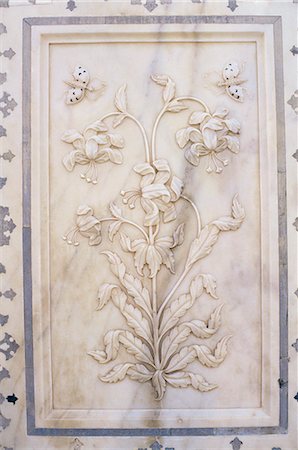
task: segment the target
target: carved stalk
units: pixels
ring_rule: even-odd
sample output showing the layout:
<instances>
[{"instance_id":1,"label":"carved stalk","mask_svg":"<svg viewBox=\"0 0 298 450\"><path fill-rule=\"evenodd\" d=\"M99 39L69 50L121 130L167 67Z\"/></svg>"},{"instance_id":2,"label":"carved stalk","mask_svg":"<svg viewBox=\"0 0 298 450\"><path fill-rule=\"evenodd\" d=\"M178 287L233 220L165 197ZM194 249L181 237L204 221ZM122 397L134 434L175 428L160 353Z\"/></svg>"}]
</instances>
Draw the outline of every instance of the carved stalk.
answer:
<instances>
[{"instance_id":1,"label":"carved stalk","mask_svg":"<svg viewBox=\"0 0 298 450\"><path fill-rule=\"evenodd\" d=\"M159 327L158 320L159 322L158 316L157 293L157 276L155 275L152 279L152 312L153 334L153 338L154 358L155 366L157 370L158 370L160 366L159 349L159 338L158 331ZM150 244L154 245L154 239L153 228L151 225L149 228L149 240Z\"/></svg>"},{"instance_id":2,"label":"carved stalk","mask_svg":"<svg viewBox=\"0 0 298 450\"><path fill-rule=\"evenodd\" d=\"M143 234L147 241L148 243L148 236L144 229L134 222L130 221L130 220L118 217L109 217L105 218L99 219L99 222L112 221L121 221L121 222L129 224L135 227L136 228Z\"/></svg>"}]
</instances>

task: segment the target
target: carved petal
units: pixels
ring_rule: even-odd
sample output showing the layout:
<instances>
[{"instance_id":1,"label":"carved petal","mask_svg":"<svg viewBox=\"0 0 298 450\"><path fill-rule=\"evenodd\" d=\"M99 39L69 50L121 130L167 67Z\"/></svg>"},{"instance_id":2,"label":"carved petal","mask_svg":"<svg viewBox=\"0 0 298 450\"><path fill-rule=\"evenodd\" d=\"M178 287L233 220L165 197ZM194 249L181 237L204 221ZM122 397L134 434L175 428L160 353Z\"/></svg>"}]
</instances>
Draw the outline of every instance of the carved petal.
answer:
<instances>
[{"instance_id":1,"label":"carved petal","mask_svg":"<svg viewBox=\"0 0 298 450\"><path fill-rule=\"evenodd\" d=\"M240 149L240 144L239 139L235 136L228 135L223 138L225 139L227 143L228 149L234 153L238 153Z\"/></svg>"},{"instance_id":2,"label":"carved petal","mask_svg":"<svg viewBox=\"0 0 298 450\"><path fill-rule=\"evenodd\" d=\"M190 116L189 120L189 124L194 125L198 125L202 123L207 117L210 117L210 114L206 113L207 112L196 111Z\"/></svg>"},{"instance_id":3,"label":"carved petal","mask_svg":"<svg viewBox=\"0 0 298 450\"><path fill-rule=\"evenodd\" d=\"M229 109L223 108L218 108L212 115L213 117L217 117L221 119L225 118L227 115L229 111L227 110Z\"/></svg>"},{"instance_id":4,"label":"carved petal","mask_svg":"<svg viewBox=\"0 0 298 450\"><path fill-rule=\"evenodd\" d=\"M234 133L239 133L241 126L239 121L235 119L229 119L224 121L225 124L230 131Z\"/></svg>"},{"instance_id":5,"label":"carved petal","mask_svg":"<svg viewBox=\"0 0 298 450\"><path fill-rule=\"evenodd\" d=\"M159 210L155 203L151 200L143 198L141 198L141 204L146 214L144 221L144 225L146 226L157 225L159 222Z\"/></svg>"},{"instance_id":6,"label":"carved petal","mask_svg":"<svg viewBox=\"0 0 298 450\"><path fill-rule=\"evenodd\" d=\"M89 161L80 150L74 150L69 153L63 158L63 163L65 167L68 171L72 171L73 170L75 165L78 161L78 158L81 157L82 161L84 161L86 164L90 162Z\"/></svg>"},{"instance_id":7,"label":"carved petal","mask_svg":"<svg viewBox=\"0 0 298 450\"><path fill-rule=\"evenodd\" d=\"M204 141L204 143L208 149L213 150L217 147L217 135L215 131L206 127L202 132Z\"/></svg>"},{"instance_id":8,"label":"carved petal","mask_svg":"<svg viewBox=\"0 0 298 450\"><path fill-rule=\"evenodd\" d=\"M72 129L67 131L61 136L61 140L67 143L74 143L75 141L79 141L84 142L84 138L83 137L77 130Z\"/></svg>"}]
</instances>

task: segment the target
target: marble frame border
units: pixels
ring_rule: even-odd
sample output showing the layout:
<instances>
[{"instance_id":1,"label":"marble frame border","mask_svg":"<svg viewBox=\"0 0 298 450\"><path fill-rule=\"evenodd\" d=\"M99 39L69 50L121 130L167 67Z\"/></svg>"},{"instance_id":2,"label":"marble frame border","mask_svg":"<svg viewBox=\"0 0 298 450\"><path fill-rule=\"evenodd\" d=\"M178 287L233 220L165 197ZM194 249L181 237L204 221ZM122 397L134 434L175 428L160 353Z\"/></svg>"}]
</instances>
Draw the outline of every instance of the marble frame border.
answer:
<instances>
[{"instance_id":1,"label":"marble frame border","mask_svg":"<svg viewBox=\"0 0 298 450\"><path fill-rule=\"evenodd\" d=\"M22 116L23 150L23 270L25 357L26 380L27 428L28 435L45 436L199 436L238 435L250 434L254 435L281 434L287 433L288 423L288 318L288 295L287 246L286 163L285 128L284 100L282 27L282 16L100 16L78 17L32 17L23 19L23 103ZM38 428L35 424L35 409L34 386L32 297L32 267L31 244L31 30L33 26L49 25L138 24L158 24L162 23L189 24L268 24L273 26L276 97L277 139L278 210L279 230L279 299L280 313L279 322L280 360L279 374L280 392L279 425L272 427L240 427L202 428L82 428Z\"/></svg>"}]
</instances>

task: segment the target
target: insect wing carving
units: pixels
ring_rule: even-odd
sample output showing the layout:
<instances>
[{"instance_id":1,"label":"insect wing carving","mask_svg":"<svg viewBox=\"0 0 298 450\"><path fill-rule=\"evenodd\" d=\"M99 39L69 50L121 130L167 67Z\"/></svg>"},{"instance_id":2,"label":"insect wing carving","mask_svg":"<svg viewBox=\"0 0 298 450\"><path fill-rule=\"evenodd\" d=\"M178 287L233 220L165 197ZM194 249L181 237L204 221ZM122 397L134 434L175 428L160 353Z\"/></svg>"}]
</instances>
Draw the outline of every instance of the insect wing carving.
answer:
<instances>
[{"instance_id":1,"label":"insect wing carving","mask_svg":"<svg viewBox=\"0 0 298 450\"><path fill-rule=\"evenodd\" d=\"M87 93L97 92L97 97L104 92L105 88L105 83L102 82L97 78L90 80L90 76L89 71L84 67L80 65L76 66L72 75L73 79L72 81L65 81L65 83L71 88L66 92L66 96L65 100L66 104L71 105L79 103L83 100Z\"/></svg>"},{"instance_id":2,"label":"insect wing carving","mask_svg":"<svg viewBox=\"0 0 298 450\"><path fill-rule=\"evenodd\" d=\"M230 62L224 66L222 73L222 77L224 81L219 81L218 86L225 88L226 92L229 96L231 98L236 101L243 102L244 100L244 95L245 89L240 85L247 81L242 79L238 76L241 74L241 70L237 62Z\"/></svg>"}]
</instances>

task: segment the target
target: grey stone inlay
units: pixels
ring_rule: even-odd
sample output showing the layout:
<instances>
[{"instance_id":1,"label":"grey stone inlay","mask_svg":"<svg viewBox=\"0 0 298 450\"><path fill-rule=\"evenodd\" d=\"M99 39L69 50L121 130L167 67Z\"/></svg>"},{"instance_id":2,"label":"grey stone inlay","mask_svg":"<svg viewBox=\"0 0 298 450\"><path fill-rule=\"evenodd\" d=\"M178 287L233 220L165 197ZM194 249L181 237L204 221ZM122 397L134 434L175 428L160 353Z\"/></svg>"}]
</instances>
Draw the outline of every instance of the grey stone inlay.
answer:
<instances>
[{"instance_id":1,"label":"grey stone inlay","mask_svg":"<svg viewBox=\"0 0 298 450\"><path fill-rule=\"evenodd\" d=\"M4 84L7 80L7 73L0 73L0 85Z\"/></svg>"},{"instance_id":2,"label":"grey stone inlay","mask_svg":"<svg viewBox=\"0 0 298 450\"><path fill-rule=\"evenodd\" d=\"M289 104L295 112L297 115L298 113L298 90L295 91L295 92L287 102L287 104Z\"/></svg>"},{"instance_id":3,"label":"grey stone inlay","mask_svg":"<svg viewBox=\"0 0 298 450\"><path fill-rule=\"evenodd\" d=\"M9 208L7 207L0 206L0 247L5 245L9 245L10 239L10 235L13 231L16 226L13 221L10 217Z\"/></svg>"},{"instance_id":4,"label":"grey stone inlay","mask_svg":"<svg viewBox=\"0 0 298 450\"><path fill-rule=\"evenodd\" d=\"M239 8L239 6L236 1L237 0L229 0L228 3L227 7L233 12L235 11L238 6Z\"/></svg>"},{"instance_id":5,"label":"grey stone inlay","mask_svg":"<svg viewBox=\"0 0 298 450\"><path fill-rule=\"evenodd\" d=\"M3 394L1 392L0 394L0 406L5 400L5 398Z\"/></svg>"},{"instance_id":6,"label":"grey stone inlay","mask_svg":"<svg viewBox=\"0 0 298 450\"><path fill-rule=\"evenodd\" d=\"M0 137L8 136L7 135L6 130L1 124L0 126Z\"/></svg>"},{"instance_id":7,"label":"grey stone inlay","mask_svg":"<svg viewBox=\"0 0 298 450\"><path fill-rule=\"evenodd\" d=\"M202 23L219 24L268 24L273 26L274 40L274 57L276 62L275 66L277 117L279 211L280 297L280 379L287 380L288 363L287 314L287 298L288 294L287 279L287 262L286 181L284 121L284 104L281 16L242 16L238 15L218 16L152 16L136 16L82 17L78 16L64 17L35 17L23 19L23 95L23 222L24 319L25 323L26 391L27 415L27 430L29 435L42 436L173 436L245 435L250 434L273 434L286 433L288 420L287 385L280 392L280 418L278 426L260 427L214 428L144 428L116 429L92 428L88 429L78 428L37 428L35 423L34 375L33 360L32 298L31 243L30 213L31 209L30 150L30 130L31 120L30 116L31 80L31 27L42 25L55 25L122 24L198 24Z\"/></svg>"},{"instance_id":8,"label":"grey stone inlay","mask_svg":"<svg viewBox=\"0 0 298 450\"><path fill-rule=\"evenodd\" d=\"M73 11L76 7L77 8L75 0L68 0L67 2L66 9L71 10L69 11Z\"/></svg>"},{"instance_id":9,"label":"grey stone inlay","mask_svg":"<svg viewBox=\"0 0 298 450\"><path fill-rule=\"evenodd\" d=\"M14 289L9 289L2 293L1 291L0 293L0 297L2 297L2 296L11 301L13 300L16 295L16 293L12 290Z\"/></svg>"},{"instance_id":10,"label":"grey stone inlay","mask_svg":"<svg viewBox=\"0 0 298 450\"><path fill-rule=\"evenodd\" d=\"M8 321L9 317L8 315L4 315L0 314L0 326L4 326Z\"/></svg>"},{"instance_id":11,"label":"grey stone inlay","mask_svg":"<svg viewBox=\"0 0 298 450\"><path fill-rule=\"evenodd\" d=\"M77 438L76 438L70 443L73 445L72 450L80 450L84 444Z\"/></svg>"},{"instance_id":12,"label":"grey stone inlay","mask_svg":"<svg viewBox=\"0 0 298 450\"><path fill-rule=\"evenodd\" d=\"M12 395L8 395L6 398L6 399L8 403L12 403L14 406L18 400L18 397L13 393Z\"/></svg>"},{"instance_id":13,"label":"grey stone inlay","mask_svg":"<svg viewBox=\"0 0 298 450\"><path fill-rule=\"evenodd\" d=\"M298 339L296 339L296 340L292 345L292 346L298 353Z\"/></svg>"},{"instance_id":14,"label":"grey stone inlay","mask_svg":"<svg viewBox=\"0 0 298 450\"><path fill-rule=\"evenodd\" d=\"M5 177L0 177L0 189L2 189L5 185L7 181L7 178Z\"/></svg>"},{"instance_id":15,"label":"grey stone inlay","mask_svg":"<svg viewBox=\"0 0 298 450\"><path fill-rule=\"evenodd\" d=\"M2 352L5 356L6 360L8 360L12 358L15 354L19 347L19 346L12 336L7 333L5 333L4 337L0 342L0 352Z\"/></svg>"},{"instance_id":16,"label":"grey stone inlay","mask_svg":"<svg viewBox=\"0 0 298 450\"><path fill-rule=\"evenodd\" d=\"M0 274L3 273L5 274L6 273L6 269L4 265L1 263L0 264Z\"/></svg>"},{"instance_id":17,"label":"grey stone inlay","mask_svg":"<svg viewBox=\"0 0 298 450\"><path fill-rule=\"evenodd\" d=\"M298 288L294 293L298 298Z\"/></svg>"},{"instance_id":18,"label":"grey stone inlay","mask_svg":"<svg viewBox=\"0 0 298 450\"><path fill-rule=\"evenodd\" d=\"M11 419L7 419L1 412L0 410L0 431L1 431L7 428L9 425L11 421Z\"/></svg>"},{"instance_id":19,"label":"grey stone inlay","mask_svg":"<svg viewBox=\"0 0 298 450\"><path fill-rule=\"evenodd\" d=\"M0 99L0 110L2 113L4 118L10 115L17 105L16 101L12 98L10 94L6 92L3 92L3 94L1 98Z\"/></svg>"},{"instance_id":20,"label":"grey stone inlay","mask_svg":"<svg viewBox=\"0 0 298 450\"><path fill-rule=\"evenodd\" d=\"M12 150L9 150L0 155L0 158L4 159L3 160L11 162L12 160L15 156L11 151Z\"/></svg>"},{"instance_id":21,"label":"grey stone inlay","mask_svg":"<svg viewBox=\"0 0 298 450\"><path fill-rule=\"evenodd\" d=\"M9 60L12 59L15 54L16 54L12 48L9 48L9 49L2 52L0 52L0 56L3 56L9 59Z\"/></svg>"},{"instance_id":22,"label":"grey stone inlay","mask_svg":"<svg viewBox=\"0 0 298 450\"><path fill-rule=\"evenodd\" d=\"M298 391L297 393L294 397L294 399L298 401Z\"/></svg>"},{"instance_id":23,"label":"grey stone inlay","mask_svg":"<svg viewBox=\"0 0 298 450\"><path fill-rule=\"evenodd\" d=\"M239 450L243 444L243 443L237 436L235 439L230 442L230 446L231 445L233 450Z\"/></svg>"},{"instance_id":24,"label":"grey stone inlay","mask_svg":"<svg viewBox=\"0 0 298 450\"><path fill-rule=\"evenodd\" d=\"M7 33L7 29L6 26L2 23L0 23L0 35L4 33Z\"/></svg>"},{"instance_id":25,"label":"grey stone inlay","mask_svg":"<svg viewBox=\"0 0 298 450\"><path fill-rule=\"evenodd\" d=\"M9 7L9 0L0 0L0 7Z\"/></svg>"},{"instance_id":26,"label":"grey stone inlay","mask_svg":"<svg viewBox=\"0 0 298 450\"><path fill-rule=\"evenodd\" d=\"M298 148L295 153L292 155L296 160L298 163Z\"/></svg>"},{"instance_id":27,"label":"grey stone inlay","mask_svg":"<svg viewBox=\"0 0 298 450\"><path fill-rule=\"evenodd\" d=\"M282 450L280 449L282 448L278 447L279 448L275 447L271 449L274 450Z\"/></svg>"},{"instance_id":28,"label":"grey stone inlay","mask_svg":"<svg viewBox=\"0 0 298 450\"><path fill-rule=\"evenodd\" d=\"M294 44L293 46L290 50L292 53L294 57L297 53L298 55L298 46L297 48Z\"/></svg>"},{"instance_id":29,"label":"grey stone inlay","mask_svg":"<svg viewBox=\"0 0 298 450\"><path fill-rule=\"evenodd\" d=\"M146 0L146 1L144 5L145 8L150 12L151 12L158 7L158 5L156 1L157 0Z\"/></svg>"},{"instance_id":30,"label":"grey stone inlay","mask_svg":"<svg viewBox=\"0 0 298 450\"><path fill-rule=\"evenodd\" d=\"M3 379L8 378L10 378L10 375L8 370L4 367L0 365L0 383Z\"/></svg>"},{"instance_id":31,"label":"grey stone inlay","mask_svg":"<svg viewBox=\"0 0 298 450\"><path fill-rule=\"evenodd\" d=\"M296 231L298 231L298 216L293 223L294 228L295 226Z\"/></svg>"}]
</instances>

